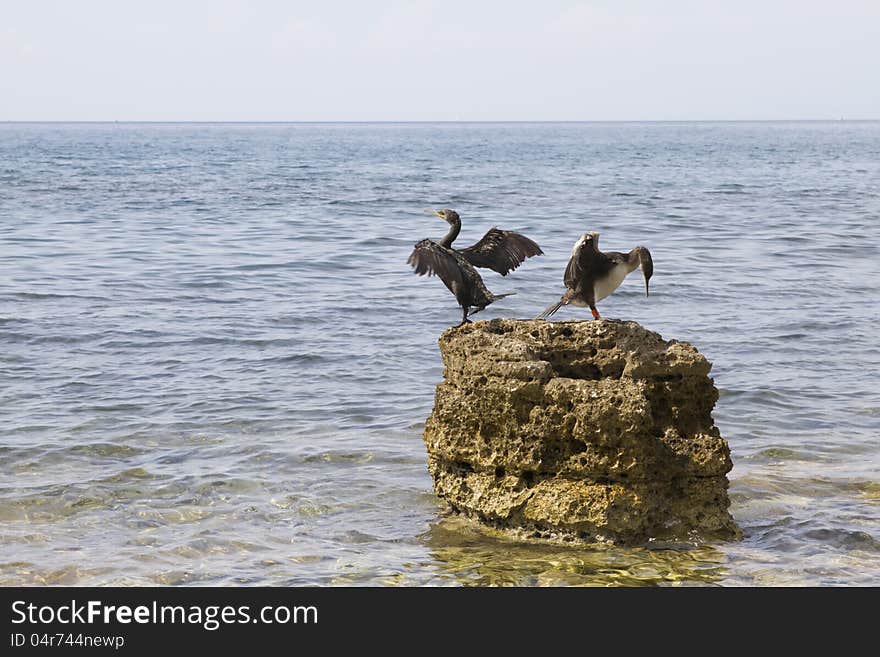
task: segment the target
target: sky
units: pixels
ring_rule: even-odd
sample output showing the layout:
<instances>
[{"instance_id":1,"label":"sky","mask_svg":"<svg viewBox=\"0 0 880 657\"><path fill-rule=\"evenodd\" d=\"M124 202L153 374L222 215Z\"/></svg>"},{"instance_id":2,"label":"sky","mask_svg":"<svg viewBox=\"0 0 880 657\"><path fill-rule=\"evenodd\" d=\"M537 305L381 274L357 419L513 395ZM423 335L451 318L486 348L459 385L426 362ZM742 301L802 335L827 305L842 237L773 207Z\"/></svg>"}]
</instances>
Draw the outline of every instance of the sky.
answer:
<instances>
[{"instance_id":1,"label":"sky","mask_svg":"<svg viewBox=\"0 0 880 657\"><path fill-rule=\"evenodd\" d=\"M0 120L238 121L669 120L880 119L880 0L528 0L384 0L186 0L135 2L112 0L0 0Z\"/></svg>"}]
</instances>

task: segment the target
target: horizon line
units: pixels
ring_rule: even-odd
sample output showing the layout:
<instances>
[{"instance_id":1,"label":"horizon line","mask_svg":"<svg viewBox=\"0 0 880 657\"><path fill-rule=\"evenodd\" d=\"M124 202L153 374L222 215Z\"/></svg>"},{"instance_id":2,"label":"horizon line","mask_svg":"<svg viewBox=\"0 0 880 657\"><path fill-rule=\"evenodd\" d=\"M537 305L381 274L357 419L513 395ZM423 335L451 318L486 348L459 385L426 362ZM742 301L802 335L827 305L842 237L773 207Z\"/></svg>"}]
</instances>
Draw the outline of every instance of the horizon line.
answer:
<instances>
[{"instance_id":1,"label":"horizon line","mask_svg":"<svg viewBox=\"0 0 880 657\"><path fill-rule=\"evenodd\" d=\"M602 123L612 124L629 123L841 123L857 123L880 122L880 118L839 118L745 119L471 119L433 119L419 120L393 119L361 120L357 119L335 120L223 120L201 119L190 120L86 119L48 119L44 120L16 119L0 119L1 124L435 124L439 123L456 124L481 124L540 123L563 124Z\"/></svg>"}]
</instances>

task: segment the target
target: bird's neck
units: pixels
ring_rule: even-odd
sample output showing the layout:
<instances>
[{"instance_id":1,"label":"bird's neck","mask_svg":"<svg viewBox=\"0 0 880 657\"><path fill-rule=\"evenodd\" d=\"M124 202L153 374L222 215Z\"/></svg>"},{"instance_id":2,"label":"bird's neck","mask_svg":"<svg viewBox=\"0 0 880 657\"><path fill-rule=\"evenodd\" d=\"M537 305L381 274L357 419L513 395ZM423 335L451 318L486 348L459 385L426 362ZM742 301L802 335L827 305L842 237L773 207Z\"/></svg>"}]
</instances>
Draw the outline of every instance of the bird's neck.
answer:
<instances>
[{"instance_id":1,"label":"bird's neck","mask_svg":"<svg viewBox=\"0 0 880 657\"><path fill-rule=\"evenodd\" d=\"M451 225L449 230L439 243L441 247L447 248L451 248L452 243L457 237L461 229L461 221L456 221Z\"/></svg>"},{"instance_id":2,"label":"bird's neck","mask_svg":"<svg viewBox=\"0 0 880 657\"><path fill-rule=\"evenodd\" d=\"M627 256L627 263L628 273L635 271L640 265L640 250L638 246L629 252Z\"/></svg>"}]
</instances>

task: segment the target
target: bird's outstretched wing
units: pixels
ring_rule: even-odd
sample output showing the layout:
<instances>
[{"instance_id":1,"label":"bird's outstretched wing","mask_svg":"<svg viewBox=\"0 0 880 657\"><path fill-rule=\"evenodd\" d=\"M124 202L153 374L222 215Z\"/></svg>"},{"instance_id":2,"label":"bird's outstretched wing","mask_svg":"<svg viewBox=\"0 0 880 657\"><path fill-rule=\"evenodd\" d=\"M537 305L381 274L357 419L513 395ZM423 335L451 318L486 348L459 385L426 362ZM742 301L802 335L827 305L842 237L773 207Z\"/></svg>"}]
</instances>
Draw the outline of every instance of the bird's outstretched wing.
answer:
<instances>
[{"instance_id":1,"label":"bird's outstretched wing","mask_svg":"<svg viewBox=\"0 0 880 657\"><path fill-rule=\"evenodd\" d=\"M526 258L544 254L537 243L521 234L515 232L498 229L493 227L475 244L459 251L471 264L477 267L489 268L503 275L517 268Z\"/></svg>"},{"instance_id":2,"label":"bird's outstretched wing","mask_svg":"<svg viewBox=\"0 0 880 657\"><path fill-rule=\"evenodd\" d=\"M629 255L619 252L604 252L604 254L614 265L621 264L627 264L629 261Z\"/></svg>"},{"instance_id":3,"label":"bird's outstretched wing","mask_svg":"<svg viewBox=\"0 0 880 657\"><path fill-rule=\"evenodd\" d=\"M452 289L453 283L462 284L463 280L461 269L455 258L448 250L429 239L424 239L417 243L409 257L407 263L413 266L416 274L421 275L438 275L448 288Z\"/></svg>"},{"instance_id":4,"label":"bird's outstretched wing","mask_svg":"<svg viewBox=\"0 0 880 657\"><path fill-rule=\"evenodd\" d=\"M581 278L585 270L589 269L592 260L595 255L591 248L585 248L585 243L582 237L575 245L565 271L563 280L567 289L576 289Z\"/></svg>"}]
</instances>

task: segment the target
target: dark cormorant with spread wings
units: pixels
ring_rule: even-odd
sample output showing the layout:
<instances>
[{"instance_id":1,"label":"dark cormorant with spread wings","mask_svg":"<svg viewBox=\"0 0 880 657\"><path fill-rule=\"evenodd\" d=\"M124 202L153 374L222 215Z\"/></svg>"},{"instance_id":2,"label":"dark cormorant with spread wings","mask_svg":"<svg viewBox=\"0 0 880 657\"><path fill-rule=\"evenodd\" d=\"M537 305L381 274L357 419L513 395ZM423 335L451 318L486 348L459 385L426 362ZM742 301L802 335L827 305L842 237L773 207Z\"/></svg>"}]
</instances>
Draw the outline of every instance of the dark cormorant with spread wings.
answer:
<instances>
[{"instance_id":1,"label":"dark cormorant with spread wings","mask_svg":"<svg viewBox=\"0 0 880 657\"><path fill-rule=\"evenodd\" d=\"M651 255L647 248L640 246L633 248L629 253L611 252L601 252L598 248L599 232L590 232L584 234L575 244L564 275L566 291L558 302L545 309L539 318L547 318L565 305L572 305L590 308L594 318L599 320L600 316L595 303L608 296L618 288L626 276L640 266L644 275L647 297L649 280L653 274L653 263Z\"/></svg>"},{"instance_id":2,"label":"dark cormorant with spread wings","mask_svg":"<svg viewBox=\"0 0 880 657\"><path fill-rule=\"evenodd\" d=\"M544 254L536 242L518 233L493 227L476 244L460 250L451 248L461 229L461 221L457 212L450 209L427 211L449 222L451 228L438 243L427 238L417 243L407 261L418 275L437 275L455 296L463 311L461 325L468 322L468 316L480 311L493 302L511 294L495 295L487 289L475 267L482 267L492 269L504 276L519 266L526 258Z\"/></svg>"}]
</instances>

